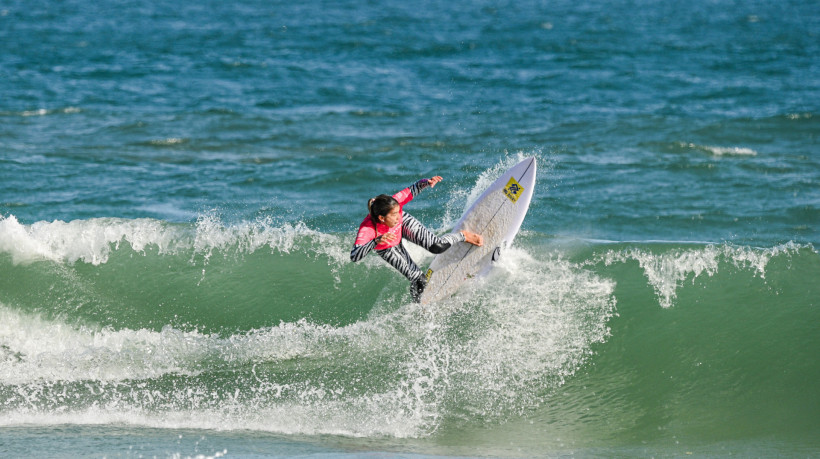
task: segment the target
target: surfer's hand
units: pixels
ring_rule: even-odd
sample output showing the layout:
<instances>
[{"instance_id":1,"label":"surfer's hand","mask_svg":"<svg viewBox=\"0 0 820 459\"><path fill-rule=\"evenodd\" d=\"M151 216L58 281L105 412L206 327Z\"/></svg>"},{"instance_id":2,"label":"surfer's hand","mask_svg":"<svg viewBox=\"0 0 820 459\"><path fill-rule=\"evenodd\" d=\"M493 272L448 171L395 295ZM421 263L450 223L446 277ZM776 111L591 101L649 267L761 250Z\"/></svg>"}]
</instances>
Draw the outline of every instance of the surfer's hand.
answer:
<instances>
[{"instance_id":1,"label":"surfer's hand","mask_svg":"<svg viewBox=\"0 0 820 459\"><path fill-rule=\"evenodd\" d=\"M462 233L465 237L465 241L469 243L481 247L483 244L483 236L469 231L462 231Z\"/></svg>"},{"instance_id":2,"label":"surfer's hand","mask_svg":"<svg viewBox=\"0 0 820 459\"><path fill-rule=\"evenodd\" d=\"M394 234L389 232L382 235L378 239L377 243L391 243L395 241L397 236Z\"/></svg>"},{"instance_id":3,"label":"surfer's hand","mask_svg":"<svg viewBox=\"0 0 820 459\"><path fill-rule=\"evenodd\" d=\"M428 180L429 185L432 189L433 186L434 188L436 184L443 180L441 176L435 176L429 179Z\"/></svg>"}]
</instances>

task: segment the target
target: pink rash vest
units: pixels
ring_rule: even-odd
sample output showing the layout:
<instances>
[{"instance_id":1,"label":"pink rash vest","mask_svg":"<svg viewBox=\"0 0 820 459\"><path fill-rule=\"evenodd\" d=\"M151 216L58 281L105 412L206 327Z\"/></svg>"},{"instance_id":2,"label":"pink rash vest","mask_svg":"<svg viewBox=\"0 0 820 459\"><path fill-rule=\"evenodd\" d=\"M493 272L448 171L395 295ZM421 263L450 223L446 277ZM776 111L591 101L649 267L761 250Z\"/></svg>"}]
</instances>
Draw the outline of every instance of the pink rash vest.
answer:
<instances>
[{"instance_id":1,"label":"pink rash vest","mask_svg":"<svg viewBox=\"0 0 820 459\"><path fill-rule=\"evenodd\" d=\"M397 236L392 243L381 242L375 246L375 250L383 250L398 245L401 241L402 236L403 206L410 202L414 198L414 194L411 188L415 187L419 190L425 188L428 184L427 179L422 179L411 187L406 188L393 195L399 206L399 216L398 223L392 229L380 222L374 227L374 223L370 215L366 216L360 225L355 243L356 246L363 245L384 234L390 232Z\"/></svg>"}]
</instances>

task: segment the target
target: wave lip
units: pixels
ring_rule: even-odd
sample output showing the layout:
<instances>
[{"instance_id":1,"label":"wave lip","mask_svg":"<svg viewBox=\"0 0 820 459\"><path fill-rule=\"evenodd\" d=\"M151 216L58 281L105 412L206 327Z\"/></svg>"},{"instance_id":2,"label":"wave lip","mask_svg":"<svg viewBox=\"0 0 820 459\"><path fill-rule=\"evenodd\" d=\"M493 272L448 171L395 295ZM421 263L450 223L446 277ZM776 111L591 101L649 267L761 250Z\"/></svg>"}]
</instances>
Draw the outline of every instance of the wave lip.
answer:
<instances>
[{"instance_id":1,"label":"wave lip","mask_svg":"<svg viewBox=\"0 0 820 459\"><path fill-rule=\"evenodd\" d=\"M752 269L753 275L765 278L767 265L773 258L783 255L789 256L796 255L802 250L814 251L813 246L790 242L772 248L762 249L735 246L728 244L719 245L709 244L701 248L674 248L664 251L636 247L610 250L586 263L591 265L602 263L607 266L617 263L625 263L629 261L637 261L647 280L654 290L660 305L665 308L672 307L677 297L677 292L686 280L693 282L702 275L712 277L719 271L720 263L728 263L741 270Z\"/></svg>"},{"instance_id":2,"label":"wave lip","mask_svg":"<svg viewBox=\"0 0 820 459\"><path fill-rule=\"evenodd\" d=\"M274 250L285 253L295 249L304 238L314 241L315 250L340 262L346 260L344 254L332 247L338 238L310 229L303 223L276 225L269 219L225 225L213 214L200 215L195 226L169 224L159 220L141 219L97 218L86 220L39 222L29 225L21 224L14 215L0 218L0 253L11 254L14 264L25 264L44 260L71 264L79 261L95 265L105 264L112 252L120 249L120 244L126 241L135 252L142 253L152 247L160 255L177 254L187 250L209 259L215 251L231 251L242 254L249 254L267 246Z\"/></svg>"},{"instance_id":3,"label":"wave lip","mask_svg":"<svg viewBox=\"0 0 820 459\"><path fill-rule=\"evenodd\" d=\"M178 241L175 232L162 222L149 219L132 220L105 218L87 220L40 222L29 225L23 225L12 215L0 219L0 252L10 253L14 263L18 264L44 260L73 263L77 261L98 265L107 261L112 249L117 249L122 241L127 241L135 251L143 251L149 246L157 247L161 254L173 249Z\"/></svg>"}]
</instances>

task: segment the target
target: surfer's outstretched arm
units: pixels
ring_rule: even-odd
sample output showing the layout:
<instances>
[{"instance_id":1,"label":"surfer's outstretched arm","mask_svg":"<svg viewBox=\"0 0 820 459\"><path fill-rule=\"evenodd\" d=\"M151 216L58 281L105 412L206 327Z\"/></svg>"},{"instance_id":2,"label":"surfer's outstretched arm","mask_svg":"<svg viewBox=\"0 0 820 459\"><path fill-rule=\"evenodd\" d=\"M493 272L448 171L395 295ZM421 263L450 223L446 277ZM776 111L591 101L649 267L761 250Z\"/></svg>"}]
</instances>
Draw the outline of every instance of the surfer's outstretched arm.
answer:
<instances>
[{"instance_id":1,"label":"surfer's outstretched arm","mask_svg":"<svg viewBox=\"0 0 820 459\"><path fill-rule=\"evenodd\" d=\"M414 197L420 193L423 189L427 188L430 184L430 180L425 178L419 180L406 189L409 190L412 196Z\"/></svg>"},{"instance_id":2,"label":"surfer's outstretched arm","mask_svg":"<svg viewBox=\"0 0 820 459\"><path fill-rule=\"evenodd\" d=\"M398 202L403 205L410 201L414 197L423 190L428 187L433 187L443 179L439 176L435 176L430 178L422 178L407 188L394 195Z\"/></svg>"}]
</instances>

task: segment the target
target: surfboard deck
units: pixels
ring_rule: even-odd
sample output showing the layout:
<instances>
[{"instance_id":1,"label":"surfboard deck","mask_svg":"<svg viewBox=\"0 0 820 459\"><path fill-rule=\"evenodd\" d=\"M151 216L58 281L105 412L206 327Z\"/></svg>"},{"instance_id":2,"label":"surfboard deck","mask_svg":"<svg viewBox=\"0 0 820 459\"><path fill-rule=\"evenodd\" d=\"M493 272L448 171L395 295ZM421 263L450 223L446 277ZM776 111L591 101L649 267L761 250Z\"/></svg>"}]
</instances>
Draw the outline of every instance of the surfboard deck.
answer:
<instances>
[{"instance_id":1,"label":"surfboard deck","mask_svg":"<svg viewBox=\"0 0 820 459\"><path fill-rule=\"evenodd\" d=\"M501 174L464 213L453 229L454 232L465 230L477 233L484 237L484 245L480 247L464 242L457 243L446 251L436 256L426 272L428 284L420 298L421 305L435 302L453 295L468 279L484 276L500 258L503 251L511 245L527 213L534 189L536 173L536 162L534 156L525 159Z\"/></svg>"}]
</instances>

